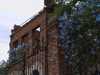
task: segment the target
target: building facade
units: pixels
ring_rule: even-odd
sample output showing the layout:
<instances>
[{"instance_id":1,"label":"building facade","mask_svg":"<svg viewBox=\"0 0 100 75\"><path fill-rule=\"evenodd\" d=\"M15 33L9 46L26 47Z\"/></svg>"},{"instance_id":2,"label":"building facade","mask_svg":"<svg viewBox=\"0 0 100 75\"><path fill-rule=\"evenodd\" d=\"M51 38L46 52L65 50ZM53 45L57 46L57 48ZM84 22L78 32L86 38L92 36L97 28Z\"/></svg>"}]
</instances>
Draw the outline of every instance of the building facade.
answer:
<instances>
[{"instance_id":1,"label":"building facade","mask_svg":"<svg viewBox=\"0 0 100 75\"><path fill-rule=\"evenodd\" d=\"M71 71L69 67L69 69L65 66L66 64L66 60L64 58L64 52L65 54L64 50L59 47L58 46L58 45L60 41L61 40L57 39L52 38L56 35L59 35L60 29L58 27L58 18L60 17L56 16L55 16L49 20L48 18L48 14L50 14L52 12L50 8L50 4L51 0L44 0L44 3L46 7L35 16L29 20L30 21L24 23L23 26L15 25L14 24L14 29L11 30L12 34L10 36L10 50L12 50L12 49L17 47L17 45L21 45L22 43L26 43L30 45L31 47L35 47L36 49L36 50L34 53L31 48L28 53L28 55L30 56L26 57L25 64L25 75L32 75L33 72L33 75L67 75L67 72L66 70ZM20 75L21 73L20 69L19 69L17 64L15 64L15 65L9 68L9 75ZM70 75L70 73L68 74L69 75ZM43 45L45 46L42 46Z\"/></svg>"}]
</instances>

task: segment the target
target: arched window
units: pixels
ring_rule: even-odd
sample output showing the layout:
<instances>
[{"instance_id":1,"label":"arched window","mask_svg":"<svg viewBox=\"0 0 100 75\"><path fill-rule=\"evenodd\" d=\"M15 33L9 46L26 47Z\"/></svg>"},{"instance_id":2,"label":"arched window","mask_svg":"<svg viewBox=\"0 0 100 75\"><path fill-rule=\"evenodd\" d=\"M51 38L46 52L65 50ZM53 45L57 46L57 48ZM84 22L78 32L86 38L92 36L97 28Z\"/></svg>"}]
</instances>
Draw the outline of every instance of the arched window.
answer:
<instances>
[{"instance_id":1,"label":"arched window","mask_svg":"<svg viewBox=\"0 0 100 75\"><path fill-rule=\"evenodd\" d=\"M34 70L31 74L32 75L39 75L39 74L38 70Z\"/></svg>"}]
</instances>

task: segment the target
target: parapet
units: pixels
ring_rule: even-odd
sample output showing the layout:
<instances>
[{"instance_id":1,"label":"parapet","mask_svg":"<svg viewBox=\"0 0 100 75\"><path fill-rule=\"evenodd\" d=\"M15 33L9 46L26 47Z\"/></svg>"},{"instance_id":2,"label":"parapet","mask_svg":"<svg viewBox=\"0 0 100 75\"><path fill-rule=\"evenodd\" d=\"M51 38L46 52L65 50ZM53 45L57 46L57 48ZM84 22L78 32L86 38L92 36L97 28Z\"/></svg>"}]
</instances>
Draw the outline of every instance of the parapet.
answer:
<instances>
[{"instance_id":1,"label":"parapet","mask_svg":"<svg viewBox=\"0 0 100 75\"><path fill-rule=\"evenodd\" d=\"M11 30L12 34L15 33L21 29L21 26L15 24L14 27L15 28Z\"/></svg>"}]
</instances>

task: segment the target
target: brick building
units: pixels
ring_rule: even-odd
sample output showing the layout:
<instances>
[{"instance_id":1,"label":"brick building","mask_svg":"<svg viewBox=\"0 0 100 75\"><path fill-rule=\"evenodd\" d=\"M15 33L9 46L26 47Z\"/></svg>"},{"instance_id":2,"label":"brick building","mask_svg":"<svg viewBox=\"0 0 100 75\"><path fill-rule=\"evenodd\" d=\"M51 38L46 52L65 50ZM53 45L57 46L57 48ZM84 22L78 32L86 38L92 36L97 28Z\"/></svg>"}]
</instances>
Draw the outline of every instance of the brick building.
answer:
<instances>
[{"instance_id":1,"label":"brick building","mask_svg":"<svg viewBox=\"0 0 100 75\"><path fill-rule=\"evenodd\" d=\"M34 54L32 51L32 49L30 49L28 53L29 55L26 60L25 63L25 75L32 75L30 74L34 73L34 75L40 75L38 74L43 75L66 75L68 70L66 72L66 66L63 51L62 49L58 47L58 43L60 42L59 39L54 39L53 36L58 35L60 31L60 29L58 27L58 18L60 17L56 16L55 16L49 20L48 17L48 13L49 15L52 11L50 7L50 2L53 0L44 0L44 3L46 7L35 16L30 19L29 21L24 23L23 26L15 25L14 24L14 29L11 30L12 33L10 37L11 38L10 41L10 49L16 48L18 46L16 45L21 45L22 43L26 43L33 47L36 47L36 50ZM12 75L20 75L17 73L21 73L20 72L17 65L13 65L15 66L9 68L9 74ZM41 46L43 43L44 47ZM69 73L68 75L70 75ZM70 69L69 70L70 72Z\"/></svg>"}]
</instances>

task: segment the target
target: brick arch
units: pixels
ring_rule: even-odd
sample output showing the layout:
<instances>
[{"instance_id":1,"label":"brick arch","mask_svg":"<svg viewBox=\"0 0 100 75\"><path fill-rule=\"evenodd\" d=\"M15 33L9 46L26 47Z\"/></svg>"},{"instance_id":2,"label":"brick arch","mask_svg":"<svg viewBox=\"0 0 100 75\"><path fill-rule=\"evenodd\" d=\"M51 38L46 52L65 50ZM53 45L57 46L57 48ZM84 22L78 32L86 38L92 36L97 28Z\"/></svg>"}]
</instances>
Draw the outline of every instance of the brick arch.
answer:
<instances>
[{"instance_id":1,"label":"brick arch","mask_svg":"<svg viewBox=\"0 0 100 75\"><path fill-rule=\"evenodd\" d=\"M35 72L38 71L39 75L43 75L43 68L40 67L43 67L41 63L39 65L38 63L40 62L34 62L36 63L32 63L34 64L30 66L32 67L27 68L27 74L25 75L31 75L33 71L34 72L35 70ZM28 73L28 71L29 71L29 72Z\"/></svg>"},{"instance_id":2,"label":"brick arch","mask_svg":"<svg viewBox=\"0 0 100 75\"><path fill-rule=\"evenodd\" d=\"M22 75L22 72L20 71L15 71L11 72L12 73L8 75Z\"/></svg>"}]
</instances>

